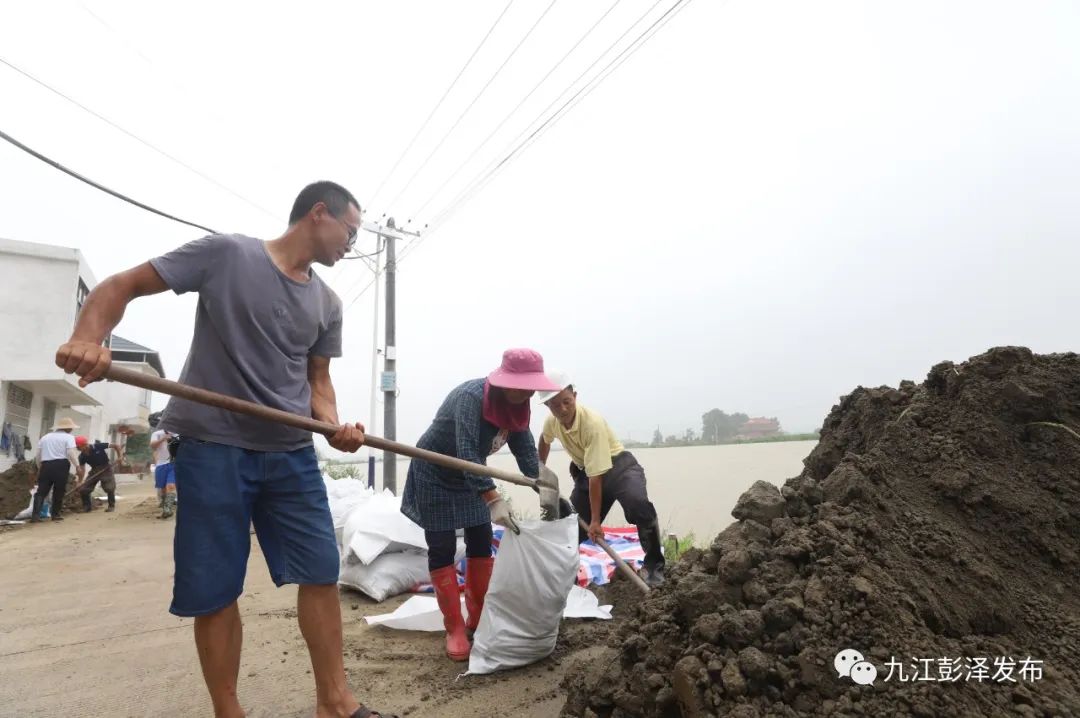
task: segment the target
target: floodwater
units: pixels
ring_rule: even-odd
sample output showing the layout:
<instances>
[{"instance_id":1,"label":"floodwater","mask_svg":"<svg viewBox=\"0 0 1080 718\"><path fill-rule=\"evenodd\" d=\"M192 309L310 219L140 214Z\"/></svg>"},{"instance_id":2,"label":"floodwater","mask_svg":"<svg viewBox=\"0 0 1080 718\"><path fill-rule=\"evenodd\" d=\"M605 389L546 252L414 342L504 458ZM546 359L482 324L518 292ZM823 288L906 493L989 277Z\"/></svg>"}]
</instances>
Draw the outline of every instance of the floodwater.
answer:
<instances>
[{"instance_id":1,"label":"floodwater","mask_svg":"<svg viewBox=\"0 0 1080 718\"><path fill-rule=\"evenodd\" d=\"M734 520L730 513L740 495L756 481L764 480L780 486L788 479L799 474L803 468L802 461L816 445L816 441L783 442L731 445L633 449L633 453L645 469L650 497L657 509L663 532L683 537L693 534L698 545L707 545L716 534ZM538 518L539 510L535 493L530 489L497 482L510 497L515 513L530 518ZM563 452L553 450L547 463L560 477L560 487L564 496L569 497L573 484L568 471L569 457ZM501 453L489 458L489 465L517 471L513 455ZM624 525L626 521L617 503L605 521L605 525ZM408 467L408 460L400 457L397 462L398 484L403 487ZM376 468L377 485L381 485L382 465Z\"/></svg>"}]
</instances>

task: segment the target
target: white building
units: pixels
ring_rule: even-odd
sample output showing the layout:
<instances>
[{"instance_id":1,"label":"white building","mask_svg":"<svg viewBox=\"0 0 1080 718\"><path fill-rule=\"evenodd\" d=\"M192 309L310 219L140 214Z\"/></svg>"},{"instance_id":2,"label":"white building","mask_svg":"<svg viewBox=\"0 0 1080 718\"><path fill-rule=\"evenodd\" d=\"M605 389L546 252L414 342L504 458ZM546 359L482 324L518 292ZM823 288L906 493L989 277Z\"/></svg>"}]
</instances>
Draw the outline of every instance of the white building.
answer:
<instances>
[{"instance_id":1,"label":"white building","mask_svg":"<svg viewBox=\"0 0 1080 718\"><path fill-rule=\"evenodd\" d=\"M148 431L150 391L110 382L101 382L82 389L73 375L67 375L54 364L55 350L70 338L78 313L96 281L82 254L76 249L0 239L0 325L5 329L0 332L0 427L9 424L16 436L28 436L35 450L39 439L60 417L69 416L81 427L77 433L91 439L123 443L126 435ZM113 335L109 341L115 362L126 367L162 377L164 373L159 356L152 350ZM0 451L0 471L6 468L13 460Z\"/></svg>"}]
</instances>

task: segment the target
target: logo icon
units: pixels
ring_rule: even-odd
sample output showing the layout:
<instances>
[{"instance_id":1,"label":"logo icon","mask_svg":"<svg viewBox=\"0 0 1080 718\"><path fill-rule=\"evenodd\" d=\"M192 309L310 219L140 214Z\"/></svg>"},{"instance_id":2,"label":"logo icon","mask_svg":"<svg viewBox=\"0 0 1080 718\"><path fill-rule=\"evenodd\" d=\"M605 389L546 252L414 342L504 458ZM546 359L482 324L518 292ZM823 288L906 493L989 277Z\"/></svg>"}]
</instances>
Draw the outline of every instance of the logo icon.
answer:
<instances>
[{"instance_id":1,"label":"logo icon","mask_svg":"<svg viewBox=\"0 0 1080 718\"><path fill-rule=\"evenodd\" d=\"M873 664L865 660L864 656L859 651L848 648L837 653L834 659L834 667L841 678L848 677L856 684L863 685L872 685L877 678L877 669Z\"/></svg>"}]
</instances>

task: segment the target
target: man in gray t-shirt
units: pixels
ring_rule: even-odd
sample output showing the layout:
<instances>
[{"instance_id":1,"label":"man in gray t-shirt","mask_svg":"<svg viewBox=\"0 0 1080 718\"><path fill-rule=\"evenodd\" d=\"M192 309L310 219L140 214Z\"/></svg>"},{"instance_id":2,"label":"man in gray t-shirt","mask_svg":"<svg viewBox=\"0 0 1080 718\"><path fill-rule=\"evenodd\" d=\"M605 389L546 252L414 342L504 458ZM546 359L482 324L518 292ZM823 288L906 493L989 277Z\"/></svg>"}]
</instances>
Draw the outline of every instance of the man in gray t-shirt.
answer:
<instances>
[{"instance_id":1,"label":"man in gray t-shirt","mask_svg":"<svg viewBox=\"0 0 1080 718\"><path fill-rule=\"evenodd\" d=\"M195 617L195 641L216 716L244 715L236 696L242 636L237 600L241 596L250 546L249 524L253 524L274 583L299 583L298 614L315 673L319 716L380 716L359 704L347 686L343 663L341 615L337 589L339 559L325 488L309 432L173 398L162 415L160 427L181 437L174 464L179 505L174 542L175 569L172 614ZM269 242L241 235L210 235L103 281L87 298L70 341L58 349L56 362L67 372L79 374L81 386L100 379L111 363L111 353L102 345L132 299L169 290L199 293L192 346L180 377L184 383L339 425L330 445L354 453L363 443L363 426L340 424L329 368L330 359L341 355L342 303L312 269L314 263L332 267L353 246L360 224L360 206L342 186L320 181L305 188L296 199L285 234Z\"/></svg>"}]
</instances>

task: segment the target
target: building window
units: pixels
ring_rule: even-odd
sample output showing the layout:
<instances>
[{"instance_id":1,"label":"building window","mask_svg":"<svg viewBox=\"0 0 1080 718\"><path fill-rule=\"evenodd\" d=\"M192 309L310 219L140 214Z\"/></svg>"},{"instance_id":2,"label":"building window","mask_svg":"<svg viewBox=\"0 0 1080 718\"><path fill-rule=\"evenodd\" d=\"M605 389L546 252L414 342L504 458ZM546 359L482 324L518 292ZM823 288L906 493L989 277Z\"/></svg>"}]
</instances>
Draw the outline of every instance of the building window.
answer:
<instances>
[{"instance_id":1,"label":"building window","mask_svg":"<svg viewBox=\"0 0 1080 718\"><path fill-rule=\"evenodd\" d=\"M5 417L5 421L10 422L15 433L21 436L28 435L30 412L33 399L33 393L11 383L8 388Z\"/></svg>"},{"instance_id":2,"label":"building window","mask_svg":"<svg viewBox=\"0 0 1080 718\"><path fill-rule=\"evenodd\" d=\"M83 280L79 277L76 301L76 317L78 317L81 312L81 310L84 305L89 293L89 289Z\"/></svg>"},{"instance_id":3,"label":"building window","mask_svg":"<svg viewBox=\"0 0 1080 718\"><path fill-rule=\"evenodd\" d=\"M141 393L140 400L140 406L149 409L151 404L152 391L148 389L144 389Z\"/></svg>"}]
</instances>

